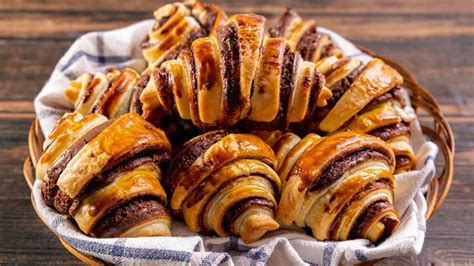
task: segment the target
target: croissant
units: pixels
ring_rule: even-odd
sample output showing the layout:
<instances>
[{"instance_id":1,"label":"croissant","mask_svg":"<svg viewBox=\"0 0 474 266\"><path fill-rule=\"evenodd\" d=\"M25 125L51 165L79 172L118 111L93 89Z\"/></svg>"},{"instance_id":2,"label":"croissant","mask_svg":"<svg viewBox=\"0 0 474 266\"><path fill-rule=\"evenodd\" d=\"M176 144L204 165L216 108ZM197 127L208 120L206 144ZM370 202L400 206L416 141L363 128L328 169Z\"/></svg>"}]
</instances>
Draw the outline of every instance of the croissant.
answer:
<instances>
[{"instance_id":1,"label":"croissant","mask_svg":"<svg viewBox=\"0 0 474 266\"><path fill-rule=\"evenodd\" d=\"M96 237L132 237L170 235L171 216L166 208L167 198L165 191L159 182L162 177L162 167L168 163L171 146L164 133L150 124L134 113L125 114L114 120L108 120L105 116L98 114L82 115L77 112L64 115L44 143L44 151L38 162L36 173L37 178L43 181L41 191L46 204L62 214L69 214L84 233Z\"/></svg>"},{"instance_id":2,"label":"croissant","mask_svg":"<svg viewBox=\"0 0 474 266\"><path fill-rule=\"evenodd\" d=\"M170 206L173 213L177 215L182 215L189 229L196 232L214 232L221 236L235 235L241 237L244 242L249 243L257 240L268 231L277 229L279 225L274 219L280 187L280 180L273 168L276 162L272 149L259 138L249 134L238 134L225 131L211 131L194 138L186 143L182 148L173 158L164 182L171 196Z\"/></svg>"},{"instance_id":3,"label":"croissant","mask_svg":"<svg viewBox=\"0 0 474 266\"><path fill-rule=\"evenodd\" d=\"M196 39L207 35L226 20L226 15L222 9L216 5L210 4L202 4L197 1L190 0L183 3L178 2L162 6L154 12L155 21L154 25L150 28L147 37L141 42L141 47L143 51L143 56L150 65L160 65L162 62L176 58L180 51L189 47L192 42Z\"/></svg>"},{"instance_id":4,"label":"croissant","mask_svg":"<svg viewBox=\"0 0 474 266\"><path fill-rule=\"evenodd\" d=\"M392 234L398 227L400 223L399 213L393 205L394 199L394 177L395 159L392 150L384 141L372 136L350 132L343 132L324 137L311 133L301 139L293 133L284 133L274 145L275 152L278 159L277 170L282 182L282 192L276 216L285 224L295 223L299 227L309 227L314 237L319 240L330 240L335 241L362 238L368 239L376 243L381 242Z\"/></svg>"},{"instance_id":5,"label":"croissant","mask_svg":"<svg viewBox=\"0 0 474 266\"><path fill-rule=\"evenodd\" d=\"M203 129L218 128L236 126L242 129L270 128L288 128L289 123L297 123L312 115L318 107L324 106L331 93L324 85L324 79L315 69L315 64L301 59L300 54L291 51L289 42L282 38L265 37L265 17L249 14L231 16L222 26L218 28L208 37L196 39L191 45L191 49L183 50L177 59L164 62L150 70L148 82L140 95L144 115L155 110L163 110L169 114L177 114L181 119L190 120L197 126Z\"/></svg>"}]
</instances>

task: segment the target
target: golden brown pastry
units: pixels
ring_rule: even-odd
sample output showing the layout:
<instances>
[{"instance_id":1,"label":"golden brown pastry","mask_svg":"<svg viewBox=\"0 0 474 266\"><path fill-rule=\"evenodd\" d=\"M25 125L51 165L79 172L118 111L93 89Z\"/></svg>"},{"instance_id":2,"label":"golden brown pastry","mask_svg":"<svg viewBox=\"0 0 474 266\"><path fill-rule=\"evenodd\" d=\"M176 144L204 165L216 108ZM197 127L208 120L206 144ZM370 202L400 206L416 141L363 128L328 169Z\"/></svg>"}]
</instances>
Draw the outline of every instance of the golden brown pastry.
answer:
<instances>
[{"instance_id":1,"label":"golden brown pastry","mask_svg":"<svg viewBox=\"0 0 474 266\"><path fill-rule=\"evenodd\" d=\"M330 56L335 56L339 58L345 57L343 53L336 45L334 45L329 35L324 33L318 32L316 22L313 20L305 20L300 17L297 12L292 9L288 8L281 16L278 21L276 27L270 28L269 32L272 37L282 37L288 40L293 51L299 52L304 60L315 63L324 58Z\"/></svg>"},{"instance_id":2,"label":"golden brown pastry","mask_svg":"<svg viewBox=\"0 0 474 266\"><path fill-rule=\"evenodd\" d=\"M161 168L168 162L171 149L170 144L164 133L134 113L125 114L114 120L109 120L101 114L92 114L84 116L77 112L64 115L45 142L45 150L38 162L36 176L44 182L41 189L46 204L61 213L70 215L85 234L97 237L132 237L170 235L171 216L166 208L167 200L166 194L160 183L163 174Z\"/></svg>"},{"instance_id":3,"label":"golden brown pastry","mask_svg":"<svg viewBox=\"0 0 474 266\"><path fill-rule=\"evenodd\" d=\"M315 64L301 59L299 54L292 51L289 42L283 38L265 37L265 17L251 14L233 15L220 27L208 37L196 39L192 44L190 49L182 51L177 59L164 62L159 66L150 69L147 82L140 97L144 114L151 113L155 110L163 110L169 114L177 114L181 119L190 120L197 126L204 129L236 126L243 129L266 129L279 128L286 129L290 123L298 123L312 116L318 107L324 106L331 93L324 85L324 79L315 69Z\"/></svg>"},{"instance_id":4,"label":"golden brown pastry","mask_svg":"<svg viewBox=\"0 0 474 266\"><path fill-rule=\"evenodd\" d=\"M395 166L395 159L392 150L384 141L372 136L350 132L343 132L320 138L317 134L310 134L302 139L291 133L284 134L274 145L275 151L280 160L277 167L282 183L282 192L276 216L285 224L295 223L298 227L309 227L314 237L319 240L344 240L362 238L368 239L376 243L381 242L392 234L398 227L400 223L399 213L394 206L394 188L395 182L393 174Z\"/></svg>"},{"instance_id":5,"label":"golden brown pastry","mask_svg":"<svg viewBox=\"0 0 474 266\"><path fill-rule=\"evenodd\" d=\"M237 134L224 131L211 131L192 139L183 146L180 152L174 156L165 179L165 184L171 195L171 210L177 215L182 215L187 225L192 231L199 232L216 233L220 236L226 236L231 235L240 236L245 243L254 242L263 236L266 232L277 229L279 225L274 219L280 187L280 180L273 168L276 162L272 149L258 137L248 134Z\"/></svg>"},{"instance_id":6,"label":"golden brown pastry","mask_svg":"<svg viewBox=\"0 0 474 266\"><path fill-rule=\"evenodd\" d=\"M165 5L154 12L155 22L144 41L140 44L143 51L143 56L150 65L160 65L162 62L176 58L180 51L189 47L192 41L200 37L206 36L214 29L226 20L226 14L217 5L211 4L202 4L197 1L191 0L182 3L178 2Z\"/></svg>"}]
</instances>

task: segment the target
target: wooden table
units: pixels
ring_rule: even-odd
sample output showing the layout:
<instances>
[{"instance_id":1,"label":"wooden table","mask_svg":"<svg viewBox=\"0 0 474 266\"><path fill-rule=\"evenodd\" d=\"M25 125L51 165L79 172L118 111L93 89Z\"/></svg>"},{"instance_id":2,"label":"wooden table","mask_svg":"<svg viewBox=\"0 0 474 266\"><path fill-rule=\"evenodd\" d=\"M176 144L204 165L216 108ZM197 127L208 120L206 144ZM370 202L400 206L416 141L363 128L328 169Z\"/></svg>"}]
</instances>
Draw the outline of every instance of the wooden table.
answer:
<instances>
[{"instance_id":1,"label":"wooden table","mask_svg":"<svg viewBox=\"0 0 474 266\"><path fill-rule=\"evenodd\" d=\"M437 98L449 120L454 131L456 140L455 176L451 190L443 206L429 222L426 240L422 253L418 256L397 258L386 262L391 262L452 263L474 263L474 167L474 64L474 2L470 0L450 1L425 0L421 1L354 1L350 4L345 1L276 1L266 0L262 2L242 0L236 1L218 1L228 13L255 12L273 19L284 10L282 6L292 6L308 18L315 18L319 24L337 31L356 43L366 46L383 55L396 59L411 69L422 85L428 87ZM74 264L79 262L64 249L56 238L37 218L30 204L30 192L23 179L21 165L27 153L27 130L34 116L33 100L49 76L60 57L77 37L88 31L112 29L150 18L153 10L161 5L160 1L130 0L126 1L68 0L59 1L47 0L1 0L0 5L0 224L0 263L21 263Z\"/></svg>"}]
</instances>

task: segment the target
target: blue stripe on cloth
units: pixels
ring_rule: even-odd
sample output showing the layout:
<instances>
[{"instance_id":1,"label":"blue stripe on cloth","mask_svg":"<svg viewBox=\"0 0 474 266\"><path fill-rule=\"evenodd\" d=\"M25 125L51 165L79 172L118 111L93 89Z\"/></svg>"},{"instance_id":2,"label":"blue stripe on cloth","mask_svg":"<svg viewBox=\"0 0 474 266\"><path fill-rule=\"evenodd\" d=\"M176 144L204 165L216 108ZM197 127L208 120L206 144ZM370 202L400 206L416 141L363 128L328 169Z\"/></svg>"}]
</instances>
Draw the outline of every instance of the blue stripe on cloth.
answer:
<instances>
[{"instance_id":1,"label":"blue stripe on cloth","mask_svg":"<svg viewBox=\"0 0 474 266\"><path fill-rule=\"evenodd\" d=\"M331 265L331 261L332 255L333 254L337 244L335 243L328 243L324 249L323 254L323 265Z\"/></svg>"},{"instance_id":2,"label":"blue stripe on cloth","mask_svg":"<svg viewBox=\"0 0 474 266\"><path fill-rule=\"evenodd\" d=\"M37 117L40 119L41 119L53 116L62 116L65 112L64 110L52 109L46 109L41 111L37 113Z\"/></svg>"},{"instance_id":3,"label":"blue stripe on cloth","mask_svg":"<svg viewBox=\"0 0 474 266\"><path fill-rule=\"evenodd\" d=\"M103 37L101 33L98 33L96 37L97 37L96 43L98 54L102 55L106 54L104 52L104 41Z\"/></svg>"},{"instance_id":4,"label":"blue stripe on cloth","mask_svg":"<svg viewBox=\"0 0 474 266\"><path fill-rule=\"evenodd\" d=\"M64 77L65 76L70 80L75 80L77 78L76 74L72 71L68 71L64 73Z\"/></svg>"},{"instance_id":5,"label":"blue stripe on cloth","mask_svg":"<svg viewBox=\"0 0 474 266\"><path fill-rule=\"evenodd\" d=\"M368 261L368 259L365 254L362 250L355 250L355 252L354 252L356 257L360 262L364 262Z\"/></svg>"},{"instance_id":6,"label":"blue stripe on cloth","mask_svg":"<svg viewBox=\"0 0 474 266\"><path fill-rule=\"evenodd\" d=\"M189 262L192 256L192 252L174 250L160 249L147 248L143 248L123 247L123 254L119 257L126 258L138 259L153 260L166 260L176 262ZM66 241L75 248L85 251L92 252L99 254L110 255L114 256L114 252L115 244L107 244L88 241L66 236L62 236Z\"/></svg>"},{"instance_id":7,"label":"blue stripe on cloth","mask_svg":"<svg viewBox=\"0 0 474 266\"><path fill-rule=\"evenodd\" d=\"M249 251L240 255L249 258L252 260L252 264L254 264L257 262L261 262L265 263L268 261L269 257L269 255L265 252L263 248L259 248L261 249L252 249Z\"/></svg>"},{"instance_id":8,"label":"blue stripe on cloth","mask_svg":"<svg viewBox=\"0 0 474 266\"><path fill-rule=\"evenodd\" d=\"M121 261L121 257L123 256L125 248L126 238L120 238L118 239L117 239L113 245L114 245L113 250L112 248L111 255L113 256L112 261L113 259L113 264L119 264Z\"/></svg>"},{"instance_id":9,"label":"blue stripe on cloth","mask_svg":"<svg viewBox=\"0 0 474 266\"><path fill-rule=\"evenodd\" d=\"M211 253L205 257L204 258L201 262L201 265L215 265L221 262L216 261L219 257L222 254L216 253Z\"/></svg>"},{"instance_id":10,"label":"blue stripe on cloth","mask_svg":"<svg viewBox=\"0 0 474 266\"><path fill-rule=\"evenodd\" d=\"M231 256L227 253L224 253L225 256L220 263L223 263L228 261L231 260Z\"/></svg>"},{"instance_id":11,"label":"blue stripe on cloth","mask_svg":"<svg viewBox=\"0 0 474 266\"><path fill-rule=\"evenodd\" d=\"M63 217L56 217L52 222L52 224L53 228L57 229L63 222L64 221Z\"/></svg>"},{"instance_id":12,"label":"blue stripe on cloth","mask_svg":"<svg viewBox=\"0 0 474 266\"><path fill-rule=\"evenodd\" d=\"M63 72L66 70L73 64L82 57L86 57L87 59L97 63L101 65L109 64L112 63L112 64L121 63L131 60L131 56L111 56L97 55L93 55L87 52L80 50L73 54L65 64L61 67L59 71Z\"/></svg>"}]
</instances>

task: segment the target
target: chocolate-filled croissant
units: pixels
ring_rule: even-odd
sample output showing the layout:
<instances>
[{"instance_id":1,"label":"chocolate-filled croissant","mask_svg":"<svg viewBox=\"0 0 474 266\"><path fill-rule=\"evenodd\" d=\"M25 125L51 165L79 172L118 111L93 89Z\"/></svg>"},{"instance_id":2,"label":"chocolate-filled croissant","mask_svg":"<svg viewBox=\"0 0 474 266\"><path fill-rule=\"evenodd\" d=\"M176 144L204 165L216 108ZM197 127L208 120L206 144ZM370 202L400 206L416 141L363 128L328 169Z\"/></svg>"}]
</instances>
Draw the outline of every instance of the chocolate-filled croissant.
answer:
<instances>
[{"instance_id":1,"label":"chocolate-filled croissant","mask_svg":"<svg viewBox=\"0 0 474 266\"><path fill-rule=\"evenodd\" d=\"M174 156L165 179L165 184L171 196L170 204L172 212L183 217L188 227L195 232L217 233L219 236L238 235L247 243L256 241L268 231L277 229L279 225L274 219L280 187L280 180L273 168L276 162L272 149L258 137L248 134L238 134L225 131L212 131L196 137L185 144L180 151Z\"/></svg>"},{"instance_id":2,"label":"chocolate-filled croissant","mask_svg":"<svg viewBox=\"0 0 474 266\"><path fill-rule=\"evenodd\" d=\"M282 192L276 216L285 224L295 223L298 227L309 227L314 237L319 240L343 240L365 238L377 243L387 238L397 229L400 222L399 214L394 205L394 188L395 182L393 174L395 163L394 153L384 141L372 136L350 132L342 132L322 138L315 134L310 134L301 139L293 133L284 133L274 145L275 152L279 161L277 167L282 183Z\"/></svg>"},{"instance_id":3,"label":"chocolate-filled croissant","mask_svg":"<svg viewBox=\"0 0 474 266\"><path fill-rule=\"evenodd\" d=\"M162 62L173 59L184 49L188 48L193 40L207 35L226 20L226 15L222 9L216 5L212 4L202 4L197 1L192 0L182 3L178 2L165 5L159 8L154 12L155 22L150 29L146 38L142 41L141 46L143 50L143 56L150 65L160 65Z\"/></svg>"},{"instance_id":4,"label":"chocolate-filled croissant","mask_svg":"<svg viewBox=\"0 0 474 266\"><path fill-rule=\"evenodd\" d=\"M171 146L164 133L134 113L125 114L112 121L99 114L92 114L84 116L76 112L64 115L44 143L44 152L37 163L36 176L44 182L41 189L46 204L62 214L70 215L85 234L97 237L132 237L170 235L171 216L166 208L167 200L166 194L160 183L163 174L162 167L168 163Z\"/></svg>"},{"instance_id":5,"label":"chocolate-filled croissant","mask_svg":"<svg viewBox=\"0 0 474 266\"><path fill-rule=\"evenodd\" d=\"M191 45L191 49L182 51L176 60L167 61L152 69L141 95L142 109L145 114L154 110L163 110L170 114L177 114L181 119L192 120L194 125L205 129L237 126L241 129L286 129L290 123L298 123L312 116L318 107L324 106L331 93L324 85L324 79L315 69L315 64L301 59L299 54L292 51L289 42L283 38L265 37L265 17L252 14L233 15L220 27L208 37L195 40Z\"/></svg>"}]
</instances>

